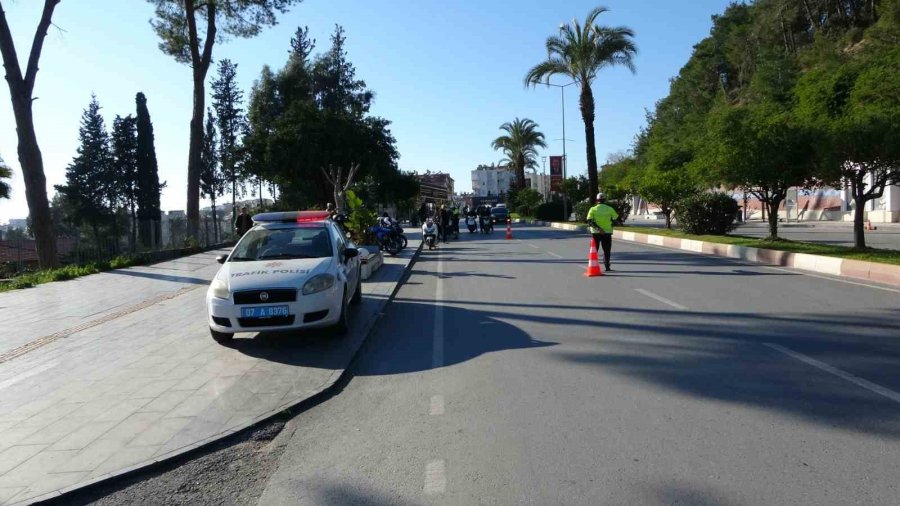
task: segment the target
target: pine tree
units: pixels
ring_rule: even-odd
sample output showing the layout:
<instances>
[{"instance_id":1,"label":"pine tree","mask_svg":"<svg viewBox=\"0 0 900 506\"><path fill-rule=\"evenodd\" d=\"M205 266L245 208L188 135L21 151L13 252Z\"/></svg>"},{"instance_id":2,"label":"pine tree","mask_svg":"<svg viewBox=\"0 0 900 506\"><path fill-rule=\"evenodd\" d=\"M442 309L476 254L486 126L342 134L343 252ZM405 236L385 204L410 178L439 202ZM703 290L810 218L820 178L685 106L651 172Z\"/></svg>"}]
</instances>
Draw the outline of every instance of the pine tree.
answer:
<instances>
[{"instance_id":1,"label":"pine tree","mask_svg":"<svg viewBox=\"0 0 900 506\"><path fill-rule=\"evenodd\" d=\"M0 199L9 199L11 191L10 185L3 179L10 179L12 176L12 172L9 166L3 160L2 156L0 156Z\"/></svg>"},{"instance_id":2,"label":"pine tree","mask_svg":"<svg viewBox=\"0 0 900 506\"><path fill-rule=\"evenodd\" d=\"M208 108L203 147L201 154L201 196L211 199L211 205L214 228L214 241L219 242L219 230L216 203L216 198L224 194L224 182L218 166L218 155L217 136L214 116L212 110Z\"/></svg>"},{"instance_id":3,"label":"pine tree","mask_svg":"<svg viewBox=\"0 0 900 506\"><path fill-rule=\"evenodd\" d=\"M96 97L92 95L92 99L88 107L83 113L79 133L80 145L77 149L77 154L66 170L66 185L59 185L55 188L71 203L72 213L67 220L75 224L85 224L93 229L95 237L99 241L101 224L110 218L115 218L115 200L110 201L110 197L114 192L111 188L115 183L111 175L113 171L113 161L109 139Z\"/></svg>"},{"instance_id":4,"label":"pine tree","mask_svg":"<svg viewBox=\"0 0 900 506\"><path fill-rule=\"evenodd\" d=\"M236 199L238 185L243 183L238 169L239 137L243 131L245 122L241 108L243 100L243 93L238 86L236 79L236 64L227 59L218 62L217 77L212 83L213 95L213 105L216 114L219 132L219 158L223 179L231 186L233 222L237 218Z\"/></svg>"},{"instance_id":5,"label":"pine tree","mask_svg":"<svg viewBox=\"0 0 900 506\"><path fill-rule=\"evenodd\" d=\"M123 118L117 115L114 120L111 138L114 165L115 179L118 183L117 189L129 213L131 224L129 238L129 244L131 251L135 249L137 238L138 167L137 158L137 121L131 114Z\"/></svg>"},{"instance_id":6,"label":"pine tree","mask_svg":"<svg viewBox=\"0 0 900 506\"><path fill-rule=\"evenodd\" d=\"M332 46L328 52L319 57L315 65L315 82L317 101L322 109L329 112L348 114L355 118L362 118L369 110L374 97L373 93L367 89L365 81L356 79L356 71L354 65L349 61L347 53L344 47L346 39L344 27L337 25L331 39Z\"/></svg>"},{"instance_id":7,"label":"pine tree","mask_svg":"<svg viewBox=\"0 0 900 506\"><path fill-rule=\"evenodd\" d=\"M139 234L141 244L154 247L161 239L161 222L160 193L164 185L159 181L157 160L155 150L153 128L144 94L139 92L136 96L137 115L136 119L137 137L137 174L136 197L138 208Z\"/></svg>"}]
</instances>

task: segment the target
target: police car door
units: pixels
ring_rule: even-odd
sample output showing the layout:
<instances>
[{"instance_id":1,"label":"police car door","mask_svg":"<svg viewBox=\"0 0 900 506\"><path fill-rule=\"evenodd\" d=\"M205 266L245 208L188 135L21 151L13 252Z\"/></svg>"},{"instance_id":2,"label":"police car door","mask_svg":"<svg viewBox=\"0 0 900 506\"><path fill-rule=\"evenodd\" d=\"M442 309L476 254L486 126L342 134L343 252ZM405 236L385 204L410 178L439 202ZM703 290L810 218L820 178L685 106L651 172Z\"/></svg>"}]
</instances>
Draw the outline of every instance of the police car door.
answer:
<instances>
[{"instance_id":1,"label":"police car door","mask_svg":"<svg viewBox=\"0 0 900 506\"><path fill-rule=\"evenodd\" d=\"M341 232L339 228L333 224L330 224L329 228L336 245L337 253L337 263L341 278L346 281L347 291L345 296L349 299L353 294L353 290L358 289L359 276L358 261L358 257L346 259L345 253L348 247L347 240Z\"/></svg>"}]
</instances>

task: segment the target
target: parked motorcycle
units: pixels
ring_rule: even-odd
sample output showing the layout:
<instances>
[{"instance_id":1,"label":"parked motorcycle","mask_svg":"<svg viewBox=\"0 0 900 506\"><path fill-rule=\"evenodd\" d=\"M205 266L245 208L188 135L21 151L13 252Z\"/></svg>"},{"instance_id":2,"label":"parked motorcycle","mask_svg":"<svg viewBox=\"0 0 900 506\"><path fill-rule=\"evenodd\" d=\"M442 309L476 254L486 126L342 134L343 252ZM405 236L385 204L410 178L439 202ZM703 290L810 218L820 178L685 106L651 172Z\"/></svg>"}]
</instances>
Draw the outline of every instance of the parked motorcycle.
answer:
<instances>
[{"instance_id":1,"label":"parked motorcycle","mask_svg":"<svg viewBox=\"0 0 900 506\"><path fill-rule=\"evenodd\" d=\"M378 244L381 249L388 252L392 256L397 255L401 249L400 242L394 235L391 229L377 225L370 228L370 230L375 236Z\"/></svg>"},{"instance_id":2,"label":"parked motorcycle","mask_svg":"<svg viewBox=\"0 0 900 506\"><path fill-rule=\"evenodd\" d=\"M406 248L408 244L408 240L404 233L403 227L399 223L395 221L392 227L392 232L395 238L398 242L401 250Z\"/></svg>"}]
</instances>

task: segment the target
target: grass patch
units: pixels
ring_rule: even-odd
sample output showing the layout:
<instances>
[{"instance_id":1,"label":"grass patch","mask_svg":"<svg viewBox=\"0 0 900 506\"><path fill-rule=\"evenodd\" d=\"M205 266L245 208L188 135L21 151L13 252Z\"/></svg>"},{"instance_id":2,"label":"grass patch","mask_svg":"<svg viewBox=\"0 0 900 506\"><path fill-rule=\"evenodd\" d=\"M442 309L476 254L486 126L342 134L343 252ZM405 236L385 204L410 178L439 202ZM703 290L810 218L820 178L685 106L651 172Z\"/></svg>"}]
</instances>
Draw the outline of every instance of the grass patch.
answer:
<instances>
[{"instance_id":1,"label":"grass patch","mask_svg":"<svg viewBox=\"0 0 900 506\"><path fill-rule=\"evenodd\" d=\"M106 262L97 262L84 265L71 265L49 270L26 272L6 282L0 282L0 292L33 287L40 284L56 281L64 281L105 271L146 263L146 258L140 255L123 255Z\"/></svg>"},{"instance_id":2,"label":"grass patch","mask_svg":"<svg viewBox=\"0 0 900 506\"><path fill-rule=\"evenodd\" d=\"M869 248L863 249L837 245L792 241L784 239L772 240L736 235L692 235L676 229L653 228L629 226L616 227L617 230L654 235L658 235L717 243L810 254L844 258L863 261L900 265L900 251Z\"/></svg>"}]
</instances>

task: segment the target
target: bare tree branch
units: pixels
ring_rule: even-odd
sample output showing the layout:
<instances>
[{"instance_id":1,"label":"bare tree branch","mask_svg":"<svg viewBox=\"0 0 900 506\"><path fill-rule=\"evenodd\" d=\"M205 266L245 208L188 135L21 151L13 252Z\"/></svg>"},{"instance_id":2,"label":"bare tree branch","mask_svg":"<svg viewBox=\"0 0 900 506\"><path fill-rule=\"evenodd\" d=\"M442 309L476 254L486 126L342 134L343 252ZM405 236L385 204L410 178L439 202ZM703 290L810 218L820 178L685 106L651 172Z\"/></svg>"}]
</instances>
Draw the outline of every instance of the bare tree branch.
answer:
<instances>
[{"instance_id":1,"label":"bare tree branch","mask_svg":"<svg viewBox=\"0 0 900 506\"><path fill-rule=\"evenodd\" d=\"M26 91L29 96L32 93L38 69L38 62L41 55L43 43L47 34L51 21L54 9L61 0L45 0L45 3L41 18L35 33L27 66L25 77L25 81Z\"/></svg>"},{"instance_id":2,"label":"bare tree branch","mask_svg":"<svg viewBox=\"0 0 900 506\"><path fill-rule=\"evenodd\" d=\"M185 14L188 27L189 44L192 65L194 69L200 69L200 59L198 38L195 15L195 8L193 0L184 0Z\"/></svg>"},{"instance_id":3,"label":"bare tree branch","mask_svg":"<svg viewBox=\"0 0 900 506\"><path fill-rule=\"evenodd\" d=\"M216 34L216 25L215 21L216 13L216 5L213 1L206 4L207 14L207 26L206 37L204 41L204 46L201 63L205 71L209 66L211 62L212 51Z\"/></svg>"},{"instance_id":4,"label":"bare tree branch","mask_svg":"<svg viewBox=\"0 0 900 506\"><path fill-rule=\"evenodd\" d=\"M17 87L21 85L22 81L22 76L15 46L7 20L1 2L0 5L0 53L2 53L3 61L6 72L6 78L12 85L14 82Z\"/></svg>"}]
</instances>

